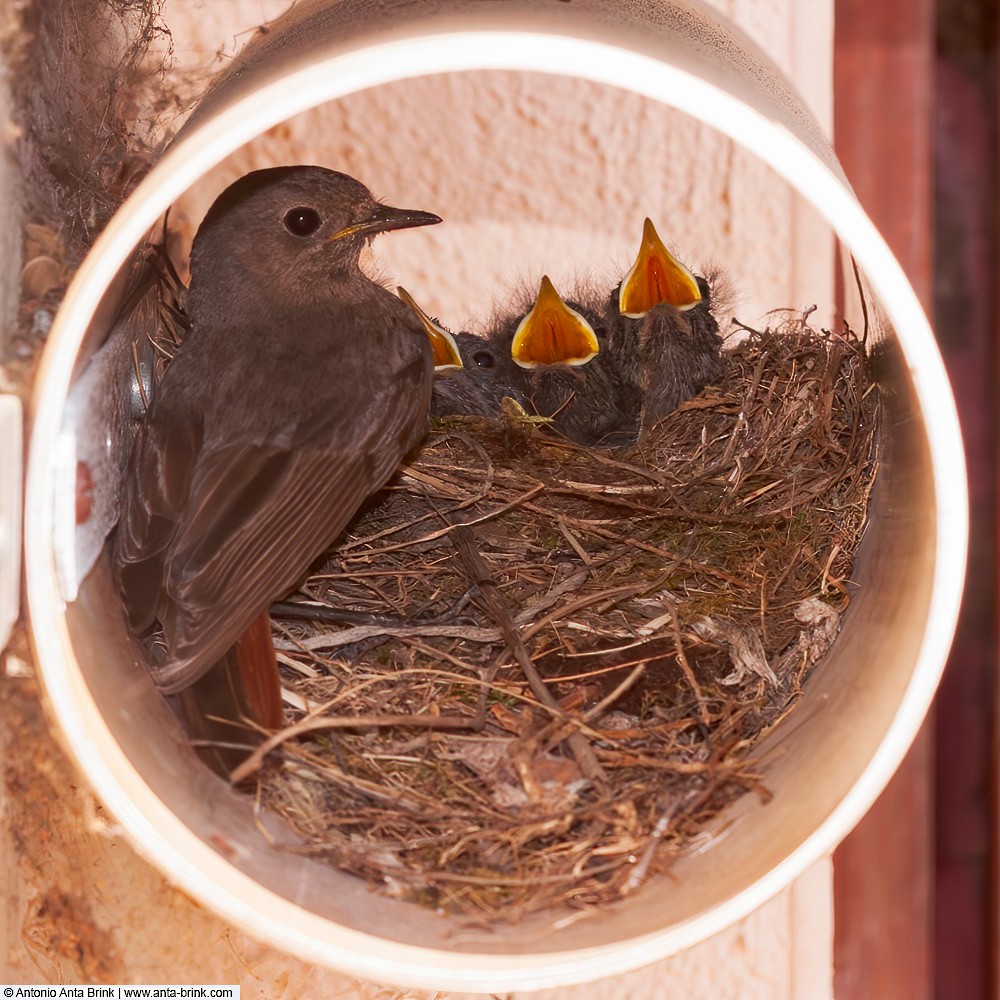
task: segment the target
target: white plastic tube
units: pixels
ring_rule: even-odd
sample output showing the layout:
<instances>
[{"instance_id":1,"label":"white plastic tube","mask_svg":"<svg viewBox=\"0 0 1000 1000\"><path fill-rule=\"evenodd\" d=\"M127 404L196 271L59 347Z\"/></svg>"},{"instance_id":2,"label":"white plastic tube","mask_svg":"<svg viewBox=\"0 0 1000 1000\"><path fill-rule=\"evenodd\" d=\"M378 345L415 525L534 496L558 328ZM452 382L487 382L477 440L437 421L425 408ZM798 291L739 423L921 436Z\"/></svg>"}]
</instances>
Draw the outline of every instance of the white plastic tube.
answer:
<instances>
[{"instance_id":1,"label":"white plastic tube","mask_svg":"<svg viewBox=\"0 0 1000 1000\"><path fill-rule=\"evenodd\" d=\"M291 18L273 25L208 96L176 141L118 212L78 271L54 325L37 378L28 471L25 542L31 630L48 699L71 755L140 851L184 891L257 937L304 958L384 983L490 992L539 988L609 976L690 946L753 910L839 842L883 789L918 730L936 688L956 623L964 569L968 517L962 447L953 401L931 330L905 275L853 195L821 131L775 66L697 3L680 0L573 0L419 0L396 4L300 2ZM449 919L373 893L352 878L290 854L260 835L246 803L179 750L183 741L130 646L112 588L97 572L70 606L60 598L53 548L60 427L83 345L99 342L119 271L139 241L173 201L231 152L294 114L367 88L422 75L486 69L533 71L579 77L623 88L679 109L736 140L767 163L826 218L868 277L892 331L884 343L886 422L882 473L872 501L872 523L855 571L862 586L831 655L811 679L801 706L768 740L781 749L768 771L769 805L746 795L726 816L730 832L709 850L678 863L670 880L655 882L596 919L565 926L540 919L471 939Z\"/></svg>"}]
</instances>

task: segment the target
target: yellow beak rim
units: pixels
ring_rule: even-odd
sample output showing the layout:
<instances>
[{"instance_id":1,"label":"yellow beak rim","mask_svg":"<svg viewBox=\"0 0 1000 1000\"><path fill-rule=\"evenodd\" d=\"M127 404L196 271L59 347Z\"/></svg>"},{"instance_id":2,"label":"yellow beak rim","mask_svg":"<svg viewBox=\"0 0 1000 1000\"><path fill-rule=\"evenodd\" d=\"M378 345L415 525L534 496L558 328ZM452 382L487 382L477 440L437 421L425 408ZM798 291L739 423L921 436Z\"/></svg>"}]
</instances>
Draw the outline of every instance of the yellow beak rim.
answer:
<instances>
[{"instance_id":1,"label":"yellow beak rim","mask_svg":"<svg viewBox=\"0 0 1000 1000\"><path fill-rule=\"evenodd\" d=\"M585 364L599 353L599 343L594 329L581 314L567 305L559 295L548 276L543 276L535 303L530 312L522 319L515 332L511 348L512 360L522 368L531 368L561 364L577 366Z\"/></svg>"},{"instance_id":2,"label":"yellow beak rim","mask_svg":"<svg viewBox=\"0 0 1000 1000\"><path fill-rule=\"evenodd\" d=\"M432 348L435 372L464 368L456 340L453 335L429 316L403 287L397 287L397 295L416 315L421 322Z\"/></svg>"},{"instance_id":3,"label":"yellow beak rim","mask_svg":"<svg viewBox=\"0 0 1000 1000\"><path fill-rule=\"evenodd\" d=\"M375 208L369 218L341 229L328 237L328 242L333 242L360 234L372 236L389 231L438 224L443 220L435 214L418 210L404 209L379 204Z\"/></svg>"},{"instance_id":4,"label":"yellow beak rim","mask_svg":"<svg viewBox=\"0 0 1000 1000\"><path fill-rule=\"evenodd\" d=\"M644 224L642 242L635 262L621 284L619 295L619 311L625 317L640 318L656 305L666 303L682 310L691 309L703 299L695 278L692 273L671 254L660 239L650 219L646 218Z\"/></svg>"}]
</instances>

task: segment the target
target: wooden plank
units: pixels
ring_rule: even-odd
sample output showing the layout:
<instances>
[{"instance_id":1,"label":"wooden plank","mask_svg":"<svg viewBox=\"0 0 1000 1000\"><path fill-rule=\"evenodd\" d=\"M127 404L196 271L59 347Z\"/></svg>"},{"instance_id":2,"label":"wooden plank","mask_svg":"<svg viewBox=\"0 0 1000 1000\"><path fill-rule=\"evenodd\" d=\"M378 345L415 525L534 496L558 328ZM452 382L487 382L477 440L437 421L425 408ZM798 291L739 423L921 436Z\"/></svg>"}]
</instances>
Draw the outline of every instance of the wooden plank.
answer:
<instances>
[{"instance_id":1,"label":"wooden plank","mask_svg":"<svg viewBox=\"0 0 1000 1000\"><path fill-rule=\"evenodd\" d=\"M967 591L950 663L939 691L936 712L935 977L937 996L971 998L996 996L997 982L990 991L991 966L996 956L996 894L991 913L989 879L996 857L996 813L988 795L996 764L989 751L997 716L991 707L997 649L996 621L997 419L995 384L998 258L996 244L997 154L996 3L971 4L961 0L937 0L936 131L936 248L934 260L936 330L957 397L968 457L972 534Z\"/></svg>"},{"instance_id":2,"label":"wooden plank","mask_svg":"<svg viewBox=\"0 0 1000 1000\"><path fill-rule=\"evenodd\" d=\"M932 296L932 186L931 163L933 76L933 0L836 0L834 144L859 198L897 255L924 304L929 307ZM931 837L931 738L926 726L899 771L875 806L834 855L835 993L839 1000L928 1000L932 994Z\"/></svg>"},{"instance_id":3,"label":"wooden plank","mask_svg":"<svg viewBox=\"0 0 1000 1000\"><path fill-rule=\"evenodd\" d=\"M933 995L933 931L931 911L932 813L931 764L933 740L925 727L893 780L865 818L834 854L834 995L841 1000L929 1000Z\"/></svg>"}]
</instances>

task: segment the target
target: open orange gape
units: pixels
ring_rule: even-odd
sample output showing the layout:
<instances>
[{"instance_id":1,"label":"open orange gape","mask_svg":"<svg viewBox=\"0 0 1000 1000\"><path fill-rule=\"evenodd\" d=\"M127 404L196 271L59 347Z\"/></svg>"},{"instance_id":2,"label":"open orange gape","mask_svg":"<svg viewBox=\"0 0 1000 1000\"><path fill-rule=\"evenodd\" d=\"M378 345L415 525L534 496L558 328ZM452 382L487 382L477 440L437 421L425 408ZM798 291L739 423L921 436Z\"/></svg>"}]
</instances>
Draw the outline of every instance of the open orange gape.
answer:
<instances>
[{"instance_id":1,"label":"open orange gape","mask_svg":"<svg viewBox=\"0 0 1000 1000\"><path fill-rule=\"evenodd\" d=\"M935 690L955 624L964 568L967 518L961 443L951 395L931 331L906 278L854 197L826 138L801 100L762 52L694 0L643 0L625 5L589 0L425 0L401 5L304 0L257 38L209 91L175 140L110 222L79 269L52 329L37 380L28 468L25 541L31 632L48 701L64 741L93 788L142 853L184 891L254 936L304 958L381 982L489 992L537 988L612 975L687 947L753 910L840 841L884 787L918 729ZM476 73L501 73L513 93L520 78L580 81L655 106L737 145L764 164L761 175L822 216L863 272L870 322L849 302L850 326L866 330L881 402L878 474L852 576L853 596L836 643L809 678L794 712L777 719L756 750L769 796L742 795L714 817L703 846L587 921L574 912L529 914L516 926L499 919L472 935L460 917L369 889L364 881L300 852L291 828L203 766L149 673L145 650L127 631L120 597L101 554L116 508L129 440L130 399L153 374L155 359L134 352L114 320L126 295L135 251L171 205L192 193L227 157L294 117L438 75L455 85ZM601 358L600 338L564 280L544 262L532 282L547 272L535 317L514 331L516 365L526 378L553 352L574 372ZM643 313L668 287L684 315L696 313L703 290L686 267L655 245L647 229L648 253L621 290L616 307L625 317ZM93 465L93 514L77 526L73 485L79 461ZM441 306L412 280L434 272L433 258L402 278L432 329ZM504 208L487 207L470 225L488 226L500 247ZM460 334L438 345L441 364L454 366L464 343ZM286 162L310 162L312 148L292 143L281 154ZM512 223L527 229L538 222L527 212ZM658 209L638 207L637 222Z\"/></svg>"}]
</instances>

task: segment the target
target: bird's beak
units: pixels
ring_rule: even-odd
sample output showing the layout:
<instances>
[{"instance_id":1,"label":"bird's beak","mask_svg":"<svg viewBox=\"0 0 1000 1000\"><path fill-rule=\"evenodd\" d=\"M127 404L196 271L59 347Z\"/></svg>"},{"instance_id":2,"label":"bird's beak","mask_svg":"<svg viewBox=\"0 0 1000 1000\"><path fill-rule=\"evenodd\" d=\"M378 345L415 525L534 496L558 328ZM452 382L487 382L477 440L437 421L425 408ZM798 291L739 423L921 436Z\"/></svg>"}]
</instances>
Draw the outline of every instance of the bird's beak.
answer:
<instances>
[{"instance_id":1,"label":"bird's beak","mask_svg":"<svg viewBox=\"0 0 1000 1000\"><path fill-rule=\"evenodd\" d=\"M431 344L435 371L444 371L458 369L464 367L454 336L429 316L415 301L404 288L398 287L397 292L401 300L408 305L421 322Z\"/></svg>"},{"instance_id":2,"label":"bird's beak","mask_svg":"<svg viewBox=\"0 0 1000 1000\"><path fill-rule=\"evenodd\" d=\"M417 227L441 223L442 219L434 214L417 210L395 208L379 204L367 219L342 229L330 237L330 242L356 235L374 235L386 231Z\"/></svg>"},{"instance_id":3,"label":"bird's beak","mask_svg":"<svg viewBox=\"0 0 1000 1000\"><path fill-rule=\"evenodd\" d=\"M544 276L535 304L516 329L511 348L512 359L521 367L526 368L557 364L583 365L599 353L599 343L592 327L582 315L568 306L558 294L549 278Z\"/></svg>"},{"instance_id":4,"label":"bird's beak","mask_svg":"<svg viewBox=\"0 0 1000 1000\"><path fill-rule=\"evenodd\" d=\"M645 218L642 241L635 264L622 281L619 294L619 310L622 315L632 318L640 318L657 304L668 303L682 310L693 308L702 298L697 282L691 272L671 255L660 239L650 219Z\"/></svg>"}]
</instances>

